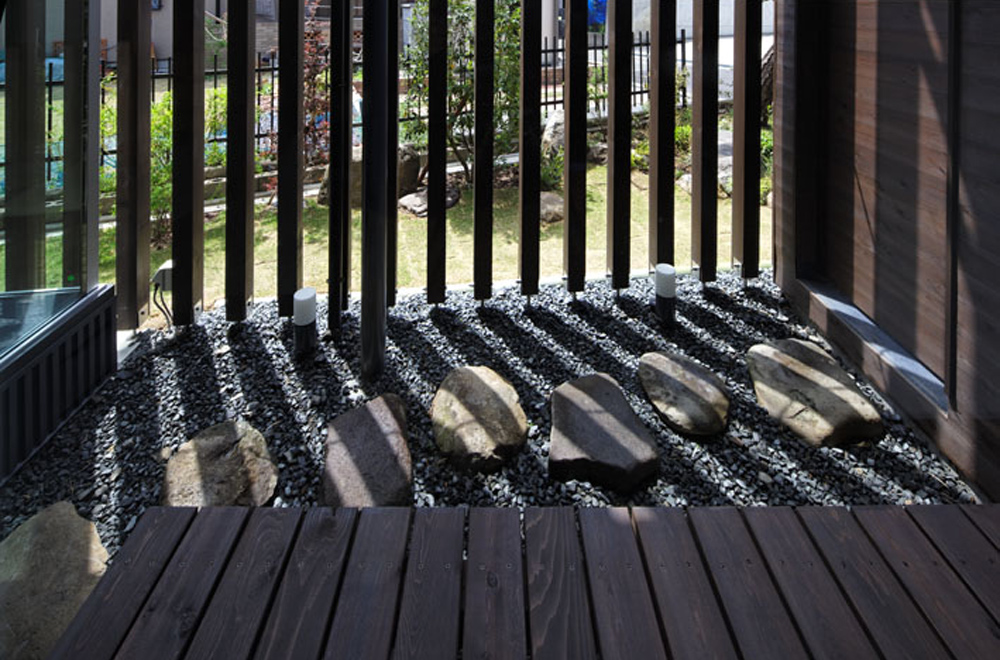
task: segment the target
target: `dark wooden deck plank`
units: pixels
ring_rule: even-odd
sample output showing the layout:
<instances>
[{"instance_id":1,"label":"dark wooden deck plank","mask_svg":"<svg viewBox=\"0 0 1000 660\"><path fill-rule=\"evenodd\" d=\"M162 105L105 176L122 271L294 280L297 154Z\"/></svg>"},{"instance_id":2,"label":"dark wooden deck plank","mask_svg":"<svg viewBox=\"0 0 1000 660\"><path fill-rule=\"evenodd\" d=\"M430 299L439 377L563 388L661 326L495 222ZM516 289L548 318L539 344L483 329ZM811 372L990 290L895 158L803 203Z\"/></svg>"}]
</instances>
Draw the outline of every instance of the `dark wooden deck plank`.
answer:
<instances>
[{"instance_id":1,"label":"dark wooden deck plank","mask_svg":"<svg viewBox=\"0 0 1000 660\"><path fill-rule=\"evenodd\" d=\"M194 508L154 508L142 517L115 558L105 575L83 605L50 657L71 659L84 656L92 658L112 658L118 648L188 528L195 514Z\"/></svg>"},{"instance_id":2,"label":"dark wooden deck plank","mask_svg":"<svg viewBox=\"0 0 1000 660\"><path fill-rule=\"evenodd\" d=\"M117 654L121 658L152 658L165 659L181 657L192 637L248 517L248 508L206 508L195 517L185 536L135 622Z\"/></svg>"},{"instance_id":3,"label":"dark wooden deck plank","mask_svg":"<svg viewBox=\"0 0 1000 660\"><path fill-rule=\"evenodd\" d=\"M571 508L532 508L525 511L525 529L526 561L531 647L534 658L596 658L597 654L583 562L574 513Z\"/></svg>"},{"instance_id":4,"label":"dark wooden deck plank","mask_svg":"<svg viewBox=\"0 0 1000 660\"><path fill-rule=\"evenodd\" d=\"M861 507L854 510L855 515L905 587L955 656L959 658L981 658L1000 657L1000 627L965 586L929 541L901 507Z\"/></svg>"},{"instance_id":5,"label":"dark wooden deck plank","mask_svg":"<svg viewBox=\"0 0 1000 660\"><path fill-rule=\"evenodd\" d=\"M996 620L1000 621L1000 553L970 520L952 507L944 506L919 506L906 509L953 568Z\"/></svg>"},{"instance_id":6,"label":"dark wooden deck plank","mask_svg":"<svg viewBox=\"0 0 1000 660\"><path fill-rule=\"evenodd\" d=\"M685 510L673 508L635 508L633 516L649 573L650 581L671 656L674 660L712 658L738 658L737 652L727 629L726 622L688 523Z\"/></svg>"},{"instance_id":7,"label":"dark wooden deck plank","mask_svg":"<svg viewBox=\"0 0 1000 660\"><path fill-rule=\"evenodd\" d=\"M307 511L303 521L256 653L257 659L278 659L317 658L322 650L327 627L333 612L334 600L342 578L343 569L357 517L356 509L338 509L318 508Z\"/></svg>"},{"instance_id":8,"label":"dark wooden deck plank","mask_svg":"<svg viewBox=\"0 0 1000 660\"><path fill-rule=\"evenodd\" d=\"M604 660L618 658L666 658L664 647L638 547L632 527L629 511L624 508L586 508L579 511L581 530L598 642Z\"/></svg>"},{"instance_id":9,"label":"dark wooden deck plank","mask_svg":"<svg viewBox=\"0 0 1000 660\"><path fill-rule=\"evenodd\" d=\"M186 658L225 658L233 660L250 657L280 578L301 517L301 510L269 508L254 508L245 529L187 652Z\"/></svg>"},{"instance_id":10,"label":"dark wooden deck plank","mask_svg":"<svg viewBox=\"0 0 1000 660\"><path fill-rule=\"evenodd\" d=\"M807 657L807 652L758 551L737 508L699 508L690 510L689 515L732 629L733 634L744 658Z\"/></svg>"},{"instance_id":11,"label":"dark wooden deck plank","mask_svg":"<svg viewBox=\"0 0 1000 660\"><path fill-rule=\"evenodd\" d=\"M477 509L470 510L469 519L468 558L466 567L465 610L463 629L463 658L524 658L526 654L526 621L521 549L519 512L513 509Z\"/></svg>"},{"instance_id":12,"label":"dark wooden deck plank","mask_svg":"<svg viewBox=\"0 0 1000 660\"><path fill-rule=\"evenodd\" d=\"M393 658L450 658L457 655L461 620L460 603L464 538L465 513L463 509L433 509L424 508L415 510L408 561L393 652Z\"/></svg>"},{"instance_id":13,"label":"dark wooden deck plank","mask_svg":"<svg viewBox=\"0 0 1000 660\"><path fill-rule=\"evenodd\" d=\"M885 658L902 660L918 657L947 657L948 653L923 618L917 608L847 509L809 507L797 509L797 514L804 523L845 593Z\"/></svg>"},{"instance_id":14,"label":"dark wooden deck plank","mask_svg":"<svg viewBox=\"0 0 1000 660\"><path fill-rule=\"evenodd\" d=\"M744 516L798 627L813 657L819 659L866 658L877 659L879 655L868 638L865 631L793 510L786 507L749 508L744 511Z\"/></svg>"},{"instance_id":15,"label":"dark wooden deck plank","mask_svg":"<svg viewBox=\"0 0 1000 660\"><path fill-rule=\"evenodd\" d=\"M397 603L410 521L410 510L405 508L363 509L360 515L350 556L343 579L343 584L326 645L325 657L329 660L340 658L354 660L388 657L395 625Z\"/></svg>"},{"instance_id":16,"label":"dark wooden deck plank","mask_svg":"<svg viewBox=\"0 0 1000 660\"><path fill-rule=\"evenodd\" d=\"M964 505L960 508L973 522L990 540L994 546L1000 549L1000 505Z\"/></svg>"}]
</instances>

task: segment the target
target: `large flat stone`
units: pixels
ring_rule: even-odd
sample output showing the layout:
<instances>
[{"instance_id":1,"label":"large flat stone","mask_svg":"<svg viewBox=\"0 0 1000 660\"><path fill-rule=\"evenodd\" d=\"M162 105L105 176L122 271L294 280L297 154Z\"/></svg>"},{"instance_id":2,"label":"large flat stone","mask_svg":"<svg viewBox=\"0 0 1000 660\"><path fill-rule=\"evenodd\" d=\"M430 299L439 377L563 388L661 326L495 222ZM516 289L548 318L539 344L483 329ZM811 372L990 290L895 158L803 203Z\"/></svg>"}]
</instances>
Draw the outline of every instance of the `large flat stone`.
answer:
<instances>
[{"instance_id":1,"label":"large flat stone","mask_svg":"<svg viewBox=\"0 0 1000 660\"><path fill-rule=\"evenodd\" d=\"M770 415L783 423L811 446L835 446L878 438L884 433L879 413L857 387L847 372L817 344L796 339L788 339L755 345L748 351L747 361L759 403Z\"/></svg>"},{"instance_id":2,"label":"large flat stone","mask_svg":"<svg viewBox=\"0 0 1000 660\"><path fill-rule=\"evenodd\" d=\"M412 505L412 462L407 440L407 428L405 404L397 395L388 393L362 406L339 416L329 425L324 476L324 500L327 506L342 507L406 506Z\"/></svg>"},{"instance_id":3,"label":"large flat stone","mask_svg":"<svg viewBox=\"0 0 1000 660\"><path fill-rule=\"evenodd\" d=\"M436 393L431 406L431 417L437 446L457 464L470 469L487 472L498 469L505 458L517 452L527 440L527 418L520 404L517 392L507 381L490 368L481 366L466 366L454 369L444 380Z\"/></svg>"},{"instance_id":4,"label":"large flat stone","mask_svg":"<svg viewBox=\"0 0 1000 660\"><path fill-rule=\"evenodd\" d=\"M662 352L651 352L642 356L639 363L639 377L644 390L660 416L670 427L679 432L691 435L712 435L720 432L726 428L729 403L728 392L723 380L706 367L684 356Z\"/></svg>"},{"instance_id":5,"label":"large flat stone","mask_svg":"<svg viewBox=\"0 0 1000 660\"><path fill-rule=\"evenodd\" d=\"M265 439L258 431L243 420L223 423L205 429L180 447L168 461L164 477L163 504L167 506L262 506L272 498L278 477L278 471L270 456Z\"/></svg>"},{"instance_id":6,"label":"large flat stone","mask_svg":"<svg viewBox=\"0 0 1000 660\"><path fill-rule=\"evenodd\" d=\"M31 659L47 657L105 571L108 554L101 542L93 523L79 516L71 502L59 502L41 511L14 530L0 545L0 659Z\"/></svg>"},{"instance_id":7,"label":"large flat stone","mask_svg":"<svg viewBox=\"0 0 1000 660\"><path fill-rule=\"evenodd\" d=\"M548 465L550 477L563 481L572 479L588 481L618 491L629 492L656 474L660 465L656 442L628 403L617 382L610 375L599 373L565 383L554 390L551 398L552 412L552 426Z\"/></svg>"}]
</instances>

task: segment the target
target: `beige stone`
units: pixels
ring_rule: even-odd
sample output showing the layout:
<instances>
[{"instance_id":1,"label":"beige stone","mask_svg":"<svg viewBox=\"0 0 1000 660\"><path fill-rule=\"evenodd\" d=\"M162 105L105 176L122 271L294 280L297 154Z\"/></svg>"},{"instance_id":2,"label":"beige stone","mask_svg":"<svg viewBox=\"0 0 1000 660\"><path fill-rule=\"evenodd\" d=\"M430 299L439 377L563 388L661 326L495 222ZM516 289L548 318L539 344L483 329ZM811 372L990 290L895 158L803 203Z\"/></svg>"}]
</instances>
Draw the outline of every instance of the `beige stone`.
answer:
<instances>
[{"instance_id":1,"label":"beige stone","mask_svg":"<svg viewBox=\"0 0 1000 660\"><path fill-rule=\"evenodd\" d=\"M747 362L760 405L799 436L808 444L814 446L834 446L876 439L884 433L879 413L858 388L846 371L818 345L798 339L788 339L755 345L748 351Z\"/></svg>"},{"instance_id":2,"label":"beige stone","mask_svg":"<svg viewBox=\"0 0 1000 660\"><path fill-rule=\"evenodd\" d=\"M720 432L726 428L729 403L728 392L724 382L709 369L684 356L662 352L651 352L642 356L639 363L639 377L644 390L660 416L670 427L679 432L692 435L712 435Z\"/></svg>"},{"instance_id":3,"label":"beige stone","mask_svg":"<svg viewBox=\"0 0 1000 660\"><path fill-rule=\"evenodd\" d=\"M47 657L105 571L108 554L101 542L93 523L79 516L71 502L59 502L39 512L17 528L0 545L0 658L15 660L42 658Z\"/></svg>"},{"instance_id":4,"label":"beige stone","mask_svg":"<svg viewBox=\"0 0 1000 660\"><path fill-rule=\"evenodd\" d=\"M431 415L436 443L440 449L457 463L475 470L488 471L498 469L503 459L517 452L527 440L527 418L519 402L518 394L510 384L492 369L481 366L466 366L455 369L444 379L432 402Z\"/></svg>"},{"instance_id":5,"label":"beige stone","mask_svg":"<svg viewBox=\"0 0 1000 660\"><path fill-rule=\"evenodd\" d=\"M202 431L188 442L183 444L168 461L164 479L163 504L169 506L260 506L271 500L278 478L278 471L270 456L265 439L258 431L243 420L215 425Z\"/></svg>"}]
</instances>

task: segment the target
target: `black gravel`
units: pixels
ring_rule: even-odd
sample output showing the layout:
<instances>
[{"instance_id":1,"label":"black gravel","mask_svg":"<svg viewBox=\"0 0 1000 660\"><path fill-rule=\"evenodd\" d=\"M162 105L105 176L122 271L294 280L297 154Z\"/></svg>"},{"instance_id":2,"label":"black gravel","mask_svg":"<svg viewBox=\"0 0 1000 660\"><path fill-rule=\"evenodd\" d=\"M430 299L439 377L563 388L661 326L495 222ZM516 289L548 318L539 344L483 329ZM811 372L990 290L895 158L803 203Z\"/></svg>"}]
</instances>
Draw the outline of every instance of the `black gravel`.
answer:
<instances>
[{"instance_id":1,"label":"black gravel","mask_svg":"<svg viewBox=\"0 0 1000 660\"><path fill-rule=\"evenodd\" d=\"M275 302L257 304L247 324L229 325L222 309L204 314L199 324L182 331L145 331L138 336L139 347L112 379L61 428L44 448L0 488L0 539L42 507L60 500L72 500L81 514L96 521L103 541L113 553L144 509L159 502L164 466L162 455L207 426L242 416L264 434L280 471L274 506L314 506L320 502L326 425L332 418L384 392L397 392L407 403L417 506L632 505L845 505L972 502L977 497L948 461L919 440L869 384L855 374L859 385L882 413L888 433L879 442L845 449L809 449L757 406L744 356L750 346L769 339L797 337L829 344L791 313L768 274L745 289L737 276L723 274L718 282L704 289L692 277L679 278L677 330L665 336L651 311L652 285L640 279L617 297L605 282L591 283L575 302L560 286L547 287L528 304L514 289L503 290L482 306L468 293L449 293L447 305L428 306L421 296L405 297L389 314L386 372L376 383L362 383L359 371L359 309L356 302L346 316L342 341L324 340L316 355L302 362L291 359L292 335L288 321L277 319ZM662 451L660 478L628 497L581 482L559 483L548 479L546 468L550 423L548 397L562 382L596 371L608 372L621 384L630 403L656 437ZM438 384L452 368L469 364L488 365L510 381L519 393L530 423L528 446L496 475L457 472L435 450L428 410ZM637 376L638 359L648 350L677 350L707 365L726 380L731 392L730 425L724 434L697 442L678 435L661 423L642 392ZM325 304L320 304L320 331L325 331Z\"/></svg>"}]
</instances>

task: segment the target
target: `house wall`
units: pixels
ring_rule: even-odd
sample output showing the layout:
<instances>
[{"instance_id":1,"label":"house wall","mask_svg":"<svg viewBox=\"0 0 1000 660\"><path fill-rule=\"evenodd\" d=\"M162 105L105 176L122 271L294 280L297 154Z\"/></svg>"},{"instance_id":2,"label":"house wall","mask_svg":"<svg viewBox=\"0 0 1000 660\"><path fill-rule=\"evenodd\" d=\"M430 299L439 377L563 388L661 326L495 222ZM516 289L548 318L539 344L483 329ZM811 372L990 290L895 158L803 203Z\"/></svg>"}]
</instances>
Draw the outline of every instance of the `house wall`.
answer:
<instances>
[{"instance_id":1,"label":"house wall","mask_svg":"<svg viewBox=\"0 0 1000 660\"><path fill-rule=\"evenodd\" d=\"M1000 4L992 0L822 0L779 0L777 36L779 62L776 113L776 225L777 280L798 308L820 326L945 454L995 498L1000 498L1000 290L996 283L1000 254L1000 141L996 128L1000 119Z\"/></svg>"}]
</instances>

